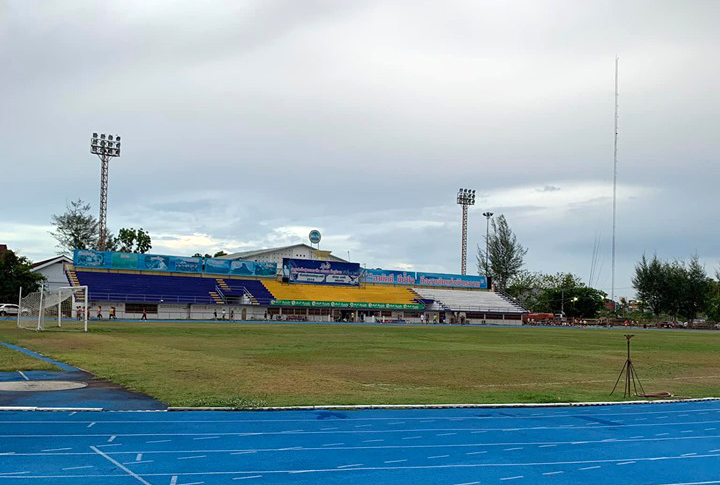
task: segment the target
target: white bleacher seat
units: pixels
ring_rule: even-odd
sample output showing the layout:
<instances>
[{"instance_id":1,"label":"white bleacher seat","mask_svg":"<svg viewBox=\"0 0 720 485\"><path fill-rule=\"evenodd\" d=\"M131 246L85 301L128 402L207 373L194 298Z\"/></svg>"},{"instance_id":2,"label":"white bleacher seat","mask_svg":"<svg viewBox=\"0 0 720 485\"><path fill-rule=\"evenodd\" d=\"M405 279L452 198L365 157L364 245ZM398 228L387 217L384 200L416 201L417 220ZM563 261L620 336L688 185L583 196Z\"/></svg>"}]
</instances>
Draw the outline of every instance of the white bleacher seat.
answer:
<instances>
[{"instance_id":1,"label":"white bleacher seat","mask_svg":"<svg viewBox=\"0 0 720 485\"><path fill-rule=\"evenodd\" d=\"M525 313L526 311L518 305L502 296L501 294L490 291L464 290L441 289L422 287L414 287L413 290L425 299L432 299L444 306L446 310L485 313L495 313L512 314Z\"/></svg>"}]
</instances>

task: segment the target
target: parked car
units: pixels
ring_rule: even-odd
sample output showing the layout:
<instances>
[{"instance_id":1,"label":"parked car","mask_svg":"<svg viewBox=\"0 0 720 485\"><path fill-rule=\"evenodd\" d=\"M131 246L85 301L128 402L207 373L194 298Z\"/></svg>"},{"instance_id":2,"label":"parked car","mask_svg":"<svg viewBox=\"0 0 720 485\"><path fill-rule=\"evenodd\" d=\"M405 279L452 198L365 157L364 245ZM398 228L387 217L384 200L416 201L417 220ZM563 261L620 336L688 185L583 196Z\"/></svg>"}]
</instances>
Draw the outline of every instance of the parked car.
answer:
<instances>
[{"instance_id":1,"label":"parked car","mask_svg":"<svg viewBox=\"0 0 720 485\"><path fill-rule=\"evenodd\" d=\"M16 304L0 304L0 316L17 315L19 306ZM31 312L26 308L22 308L22 315L27 315Z\"/></svg>"}]
</instances>

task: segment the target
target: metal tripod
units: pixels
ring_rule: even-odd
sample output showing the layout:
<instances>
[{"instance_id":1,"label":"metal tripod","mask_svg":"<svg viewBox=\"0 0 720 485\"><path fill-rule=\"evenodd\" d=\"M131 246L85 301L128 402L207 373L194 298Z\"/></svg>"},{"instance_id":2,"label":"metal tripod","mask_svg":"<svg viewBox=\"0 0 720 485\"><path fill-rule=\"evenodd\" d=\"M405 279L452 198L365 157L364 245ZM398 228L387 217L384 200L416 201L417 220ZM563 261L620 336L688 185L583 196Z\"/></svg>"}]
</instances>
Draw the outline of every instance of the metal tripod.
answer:
<instances>
[{"instance_id":1,"label":"metal tripod","mask_svg":"<svg viewBox=\"0 0 720 485\"><path fill-rule=\"evenodd\" d=\"M613 389L611 395L614 393L620 380L625 373L625 388L623 397L627 397L631 395L639 396L637 390L639 386L643 396L645 392L635 370L631 357L630 350L630 339L635 336L631 334L626 334L625 337L627 341L627 358Z\"/></svg>"}]
</instances>

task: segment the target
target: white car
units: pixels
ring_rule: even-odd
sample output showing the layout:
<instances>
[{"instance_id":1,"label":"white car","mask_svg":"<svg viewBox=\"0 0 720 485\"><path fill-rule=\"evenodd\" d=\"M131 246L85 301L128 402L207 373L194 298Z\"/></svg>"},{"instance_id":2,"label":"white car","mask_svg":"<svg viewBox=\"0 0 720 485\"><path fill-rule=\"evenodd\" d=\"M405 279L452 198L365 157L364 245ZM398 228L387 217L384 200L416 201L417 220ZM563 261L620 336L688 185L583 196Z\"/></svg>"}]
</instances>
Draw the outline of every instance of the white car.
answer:
<instances>
[{"instance_id":1,"label":"white car","mask_svg":"<svg viewBox=\"0 0 720 485\"><path fill-rule=\"evenodd\" d=\"M18 313L18 308L19 308L17 304L0 304L0 316L17 315ZM22 308L22 315L27 315L31 312L26 308Z\"/></svg>"}]
</instances>

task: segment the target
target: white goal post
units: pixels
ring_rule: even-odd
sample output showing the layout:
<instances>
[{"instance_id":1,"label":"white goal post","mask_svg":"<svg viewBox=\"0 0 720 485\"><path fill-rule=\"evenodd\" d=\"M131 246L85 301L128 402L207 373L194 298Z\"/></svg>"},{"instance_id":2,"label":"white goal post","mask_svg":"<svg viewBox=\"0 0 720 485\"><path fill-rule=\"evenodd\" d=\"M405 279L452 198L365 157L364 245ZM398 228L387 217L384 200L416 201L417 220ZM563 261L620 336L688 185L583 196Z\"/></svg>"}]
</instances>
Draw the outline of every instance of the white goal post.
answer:
<instances>
[{"instance_id":1,"label":"white goal post","mask_svg":"<svg viewBox=\"0 0 720 485\"><path fill-rule=\"evenodd\" d=\"M18 328L38 330L43 330L51 326L61 328L78 329L88 332L88 286L72 286L55 288L51 290L42 285L39 291L31 293L23 297L21 288L19 298L17 320Z\"/></svg>"}]
</instances>

